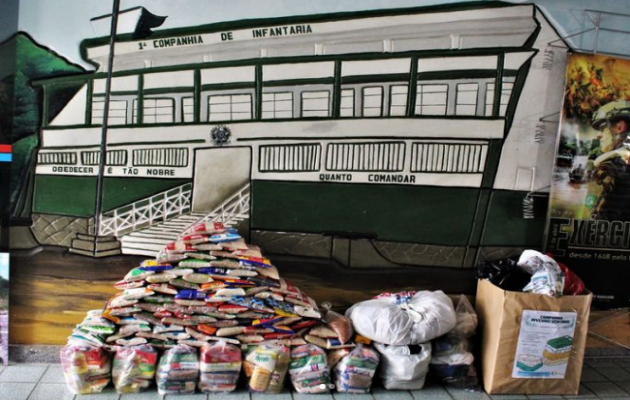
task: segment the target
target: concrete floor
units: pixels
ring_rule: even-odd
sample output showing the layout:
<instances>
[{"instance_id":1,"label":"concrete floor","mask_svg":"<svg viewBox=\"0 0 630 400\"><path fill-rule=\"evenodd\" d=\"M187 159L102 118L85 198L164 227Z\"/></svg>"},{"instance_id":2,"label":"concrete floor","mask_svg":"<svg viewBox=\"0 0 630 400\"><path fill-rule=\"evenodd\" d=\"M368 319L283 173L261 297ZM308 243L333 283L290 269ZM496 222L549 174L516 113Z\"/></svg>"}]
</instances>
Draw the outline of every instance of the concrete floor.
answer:
<instances>
[{"instance_id":1,"label":"concrete floor","mask_svg":"<svg viewBox=\"0 0 630 400\"><path fill-rule=\"evenodd\" d=\"M158 399L203 400L302 400L310 399L325 400L547 400L570 400L574 399L597 400L630 400L630 358L621 357L619 358L586 358L582 376L582 382L580 392L577 396L505 395L490 396L483 392L469 392L428 384L423 390L409 391L387 391L381 388L374 388L372 394L364 395L333 394L329 395L308 395L293 393L287 390L280 395L271 395L249 394L244 387L244 383L240 382L240 387L236 392L225 394L196 394L192 396L159 396L155 387L146 393L118 395L111 385L102 393L82 396L71 394L66 387L60 364L17 364L0 368L0 400L143 400Z\"/></svg>"}]
</instances>

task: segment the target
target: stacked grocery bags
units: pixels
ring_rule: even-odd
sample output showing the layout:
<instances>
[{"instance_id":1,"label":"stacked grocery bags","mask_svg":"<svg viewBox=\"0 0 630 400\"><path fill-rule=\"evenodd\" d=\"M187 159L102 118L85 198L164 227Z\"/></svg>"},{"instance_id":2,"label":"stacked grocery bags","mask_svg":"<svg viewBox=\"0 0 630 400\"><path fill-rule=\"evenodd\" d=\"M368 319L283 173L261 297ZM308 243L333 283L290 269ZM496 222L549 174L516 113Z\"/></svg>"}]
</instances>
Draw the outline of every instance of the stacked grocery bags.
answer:
<instances>
[{"instance_id":1,"label":"stacked grocery bags","mask_svg":"<svg viewBox=\"0 0 630 400\"><path fill-rule=\"evenodd\" d=\"M462 389L473 390L477 388L478 382L470 340L477 326L477 318L474 310L465 296L461 295L455 309L452 300L441 291L412 291L393 294L385 293L367 301L356 304L347 311L346 315L352 320L355 330L362 336L371 340L380 354L382 364L379 373L385 389L417 390L423 388L428 372L436 380L443 384Z\"/></svg>"},{"instance_id":2,"label":"stacked grocery bags","mask_svg":"<svg viewBox=\"0 0 630 400\"><path fill-rule=\"evenodd\" d=\"M206 393L231 391L235 389L242 369L247 377L249 389L256 392L277 393L282 389L287 373L300 392L315 393L331 390L331 379L325 349L353 348L351 323L346 318L326 309L323 316L314 300L280 277L277 270L256 246L248 245L236 232L220 223L204 222L196 225L179 241L168 244L155 260L148 260L130 271L115 287L120 292L108 300L104 310L91 311L75 329L60 355L69 388L79 394L100 392L111 380L119 393L132 393L146 390L156 381L160 394L189 394L199 390Z\"/></svg>"},{"instance_id":3,"label":"stacked grocery bags","mask_svg":"<svg viewBox=\"0 0 630 400\"><path fill-rule=\"evenodd\" d=\"M451 300L441 292L407 292L396 294L383 294L374 299L354 305L344 316L331 310L328 303L319 308L314 300L280 276L278 271L256 246L248 245L234 230L214 221L197 224L179 240L169 244L155 259L144 261L113 286L120 291L108 300L103 310L91 311L73 331L61 353L61 361L69 389L76 394L99 393L111 380L118 393L135 393L147 390L156 382L159 394L180 394L228 392L236 389L240 375L245 375L249 391L261 393L280 393L288 379L298 393L326 393L334 388L339 392L369 393L378 365L382 363L380 374L387 389L420 389L430 366L432 340L438 339L437 348L441 350L438 366L451 366L452 362L473 364L467 353L458 358L445 342L458 351L466 353L468 348L463 343L474 330L470 320L460 321L460 316L470 317L470 311L456 313ZM448 368L438 367L441 379L449 378ZM457 334L445 337L456 326Z\"/></svg>"}]
</instances>

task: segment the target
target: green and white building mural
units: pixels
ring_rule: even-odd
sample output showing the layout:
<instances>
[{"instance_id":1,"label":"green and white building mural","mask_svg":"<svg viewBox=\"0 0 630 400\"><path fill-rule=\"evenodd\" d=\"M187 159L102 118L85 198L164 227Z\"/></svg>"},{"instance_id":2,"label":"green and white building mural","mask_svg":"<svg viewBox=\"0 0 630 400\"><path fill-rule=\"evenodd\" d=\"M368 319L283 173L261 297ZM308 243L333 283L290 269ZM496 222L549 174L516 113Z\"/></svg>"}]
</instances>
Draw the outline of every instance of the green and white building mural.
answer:
<instances>
[{"instance_id":1,"label":"green and white building mural","mask_svg":"<svg viewBox=\"0 0 630 400\"><path fill-rule=\"evenodd\" d=\"M268 252L333 258L349 266L423 265L471 268L479 258L508 254L526 247L541 247L547 201L544 195L524 216L524 200L529 192L546 191L550 183L557 126L546 117L559 111L567 48L536 5L475 4L242 21L157 31L143 40L123 33L116 42L107 135L100 227L94 225L109 46L108 36L82 42L83 57L98 68L93 73L35 81L44 95L44 111L56 100L51 94L58 85L83 84L74 97L55 117L44 114L36 166L32 210L33 218L48 221L56 232L34 235L41 244L57 234L72 252L100 256L122 253L152 255L200 219L222 218L250 233L250 240Z\"/></svg>"}]
</instances>

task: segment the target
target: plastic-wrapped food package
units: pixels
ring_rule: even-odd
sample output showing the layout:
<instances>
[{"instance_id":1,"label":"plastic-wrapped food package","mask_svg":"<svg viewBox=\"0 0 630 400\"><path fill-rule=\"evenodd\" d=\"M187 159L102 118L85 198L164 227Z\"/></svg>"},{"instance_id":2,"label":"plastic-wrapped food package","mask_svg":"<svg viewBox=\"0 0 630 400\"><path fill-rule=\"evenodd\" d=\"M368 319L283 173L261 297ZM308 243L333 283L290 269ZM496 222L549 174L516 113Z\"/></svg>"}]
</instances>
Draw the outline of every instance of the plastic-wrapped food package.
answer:
<instances>
[{"instance_id":1,"label":"plastic-wrapped food package","mask_svg":"<svg viewBox=\"0 0 630 400\"><path fill-rule=\"evenodd\" d=\"M359 345L346 356L342 360L338 362L334 369L334 382L338 392L355 393L369 393L374 375L379 363L379 354L369 346Z\"/></svg>"},{"instance_id":2,"label":"plastic-wrapped food package","mask_svg":"<svg viewBox=\"0 0 630 400\"><path fill-rule=\"evenodd\" d=\"M529 283L523 288L523 292L529 292L547 295L553 297L561 297L564 289L564 274L556 262L552 258L534 250L525 250L521 255L518 262L519 267L523 269L532 275Z\"/></svg>"},{"instance_id":3,"label":"plastic-wrapped food package","mask_svg":"<svg viewBox=\"0 0 630 400\"><path fill-rule=\"evenodd\" d=\"M474 362L474 357L471 351L471 338L475 333L478 322L476 312L466 297L461 294L456 309L457 322L454 329L446 335L436 339L433 343L433 355L430 362L431 375L445 385L461 389L474 390L478 385L478 377Z\"/></svg>"},{"instance_id":4,"label":"plastic-wrapped food package","mask_svg":"<svg viewBox=\"0 0 630 400\"><path fill-rule=\"evenodd\" d=\"M223 341L220 341L205 345L201 348L200 357L200 377L199 388L203 393L228 392L235 391L241 368L241 350L236 346Z\"/></svg>"},{"instance_id":5,"label":"plastic-wrapped food package","mask_svg":"<svg viewBox=\"0 0 630 400\"><path fill-rule=\"evenodd\" d=\"M344 348L336 349L328 351L327 360L329 370L333 370L336 365L346 356L347 356L353 348L347 347Z\"/></svg>"},{"instance_id":6,"label":"plastic-wrapped food package","mask_svg":"<svg viewBox=\"0 0 630 400\"><path fill-rule=\"evenodd\" d=\"M455 313L452 302L442 291L422 291L418 292L408 292L393 294L386 293L378 296L374 299L355 304L345 314L351 319L356 332L365 337L376 342L392 345L407 345L424 343L447 333L455 326L456 320Z\"/></svg>"},{"instance_id":7,"label":"plastic-wrapped food package","mask_svg":"<svg viewBox=\"0 0 630 400\"><path fill-rule=\"evenodd\" d=\"M111 375L111 365L109 356L100 347L68 344L60 350L60 359L65 379L69 390L75 394L83 394L100 393L103 389L109 383Z\"/></svg>"},{"instance_id":8,"label":"plastic-wrapped food package","mask_svg":"<svg viewBox=\"0 0 630 400\"><path fill-rule=\"evenodd\" d=\"M349 341L352 337L354 333L352 325L352 321L347 317L331 310L331 304L327 302L322 304L324 320L330 329L331 329L336 333L338 338L341 343L345 343Z\"/></svg>"},{"instance_id":9,"label":"plastic-wrapped food package","mask_svg":"<svg viewBox=\"0 0 630 400\"><path fill-rule=\"evenodd\" d=\"M429 369L429 363L431 359L431 343L425 343L420 345L402 346L391 346L375 343L375 347L381 355L381 366L379 374L386 389L413 390L422 389Z\"/></svg>"},{"instance_id":10,"label":"plastic-wrapped food package","mask_svg":"<svg viewBox=\"0 0 630 400\"><path fill-rule=\"evenodd\" d=\"M137 393L148 389L151 385L155 376L158 353L151 345L139 345L119 348L114 356L113 367L113 381L115 388L118 393Z\"/></svg>"},{"instance_id":11,"label":"plastic-wrapped food package","mask_svg":"<svg viewBox=\"0 0 630 400\"><path fill-rule=\"evenodd\" d=\"M196 349L184 344L179 344L164 352L160 359L157 374L157 380L158 392L160 395L171 394L194 394L199 374L199 362Z\"/></svg>"},{"instance_id":12,"label":"plastic-wrapped food package","mask_svg":"<svg viewBox=\"0 0 630 400\"><path fill-rule=\"evenodd\" d=\"M291 358L289 348L279 345L259 345L250 350L246 356L243 364L246 376L249 378L248 386L251 391L272 394L276 394L281 392L284 385L284 381L289 365Z\"/></svg>"},{"instance_id":13,"label":"plastic-wrapped food package","mask_svg":"<svg viewBox=\"0 0 630 400\"><path fill-rule=\"evenodd\" d=\"M291 352L291 362L289 368L289 373L293 386L298 393L327 393L331 387L330 373L327 362L327 357L325 352L321 347L310 344L293 348Z\"/></svg>"}]
</instances>

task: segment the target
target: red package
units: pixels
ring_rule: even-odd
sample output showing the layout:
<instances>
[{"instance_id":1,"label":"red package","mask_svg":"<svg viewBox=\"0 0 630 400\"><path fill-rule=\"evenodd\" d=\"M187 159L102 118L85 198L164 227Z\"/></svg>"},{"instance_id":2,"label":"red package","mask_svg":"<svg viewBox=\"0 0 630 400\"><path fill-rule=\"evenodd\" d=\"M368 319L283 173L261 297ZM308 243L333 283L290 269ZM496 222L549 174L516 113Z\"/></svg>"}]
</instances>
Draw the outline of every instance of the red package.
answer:
<instances>
[{"instance_id":1,"label":"red package","mask_svg":"<svg viewBox=\"0 0 630 400\"><path fill-rule=\"evenodd\" d=\"M582 280L565 265L557 261L552 253L546 253L546 255L553 258L559 266L561 270L565 276L565 282L563 291L563 295L577 295L589 293L585 286Z\"/></svg>"},{"instance_id":2,"label":"red package","mask_svg":"<svg viewBox=\"0 0 630 400\"><path fill-rule=\"evenodd\" d=\"M565 265L559 262L558 264L565 276L565 283L563 293L563 295L576 295L585 294L588 292L582 280Z\"/></svg>"}]
</instances>

